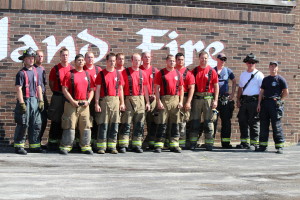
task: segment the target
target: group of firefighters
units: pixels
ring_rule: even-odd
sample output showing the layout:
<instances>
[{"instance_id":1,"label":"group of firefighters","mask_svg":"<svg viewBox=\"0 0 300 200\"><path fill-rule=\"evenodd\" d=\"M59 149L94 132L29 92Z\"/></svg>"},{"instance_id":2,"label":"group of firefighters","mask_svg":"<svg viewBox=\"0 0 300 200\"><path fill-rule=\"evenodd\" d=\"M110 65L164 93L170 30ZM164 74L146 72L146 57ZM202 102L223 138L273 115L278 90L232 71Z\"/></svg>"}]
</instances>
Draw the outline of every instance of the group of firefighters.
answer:
<instances>
[{"instance_id":1,"label":"group of firefighters","mask_svg":"<svg viewBox=\"0 0 300 200\"><path fill-rule=\"evenodd\" d=\"M47 152L41 145L41 140L47 124L47 119L51 120L47 150L59 150L60 154L68 155L77 141L82 153L89 154L97 153L104 154L108 152L113 154L124 153L130 150L141 154L146 148L160 154L165 147L173 152L180 153L184 148L193 150L198 147L197 143L203 132L205 143L200 146L212 152L217 126L217 118L221 118L221 140L222 148L228 149L233 148L231 144L231 120L235 106L234 99L236 88L236 80L233 71L225 66L227 59L226 55L222 53L217 55L217 67L208 66L208 53L204 51L199 52L199 65L192 70L185 67L184 54L168 55L166 59L166 68L158 69L151 65L151 54L147 52L141 54L135 53L131 56L131 67L124 68L125 57L124 53L109 53L106 57L106 68L102 69L94 64L94 54L88 51L85 55L77 54L73 66L69 62L69 51L65 48L60 51L60 63L51 69L49 77L49 84L52 94L50 106L47 101L46 89L47 81L45 70L42 65L43 59L43 51L27 48L19 58L23 62L23 67L16 75L17 102L15 110L15 121L17 125L15 130L14 141L15 153L26 155L25 144L26 136L28 132L29 152L43 153ZM278 62L274 61L269 64L270 75L264 78L264 74L256 69L257 57L250 52L243 61L248 68L240 76L236 101L236 105L239 109L238 118L241 136L241 143L236 148L253 150L262 152L267 151L269 134L269 127L271 121L276 153L283 153L284 139L281 123L283 112L284 100L288 94L287 84L285 79L278 74ZM144 126L145 122L147 126L147 135L144 139ZM229 82L231 82L231 91L229 91Z\"/></svg>"}]
</instances>

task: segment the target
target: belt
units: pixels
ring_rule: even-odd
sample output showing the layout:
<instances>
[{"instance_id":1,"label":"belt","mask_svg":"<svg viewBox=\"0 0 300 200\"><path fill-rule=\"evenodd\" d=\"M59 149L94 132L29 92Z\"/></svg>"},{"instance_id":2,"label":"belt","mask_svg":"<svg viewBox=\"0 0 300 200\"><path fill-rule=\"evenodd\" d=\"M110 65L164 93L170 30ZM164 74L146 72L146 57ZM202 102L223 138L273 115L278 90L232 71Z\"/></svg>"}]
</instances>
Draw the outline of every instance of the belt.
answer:
<instances>
[{"instance_id":1,"label":"belt","mask_svg":"<svg viewBox=\"0 0 300 200\"><path fill-rule=\"evenodd\" d=\"M194 94L193 99L213 99L213 96L199 96L195 95Z\"/></svg>"},{"instance_id":2,"label":"belt","mask_svg":"<svg viewBox=\"0 0 300 200\"><path fill-rule=\"evenodd\" d=\"M53 95L59 96L63 96L63 93L62 92L54 91L53 90Z\"/></svg>"}]
</instances>

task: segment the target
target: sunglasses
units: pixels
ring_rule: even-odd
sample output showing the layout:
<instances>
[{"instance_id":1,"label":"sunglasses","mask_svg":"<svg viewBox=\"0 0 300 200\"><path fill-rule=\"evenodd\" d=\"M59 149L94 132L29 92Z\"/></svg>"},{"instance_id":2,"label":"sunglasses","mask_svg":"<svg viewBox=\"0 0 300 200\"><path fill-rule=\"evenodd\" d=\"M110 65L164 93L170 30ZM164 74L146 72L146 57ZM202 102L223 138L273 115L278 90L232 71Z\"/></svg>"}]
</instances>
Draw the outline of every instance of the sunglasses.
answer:
<instances>
[{"instance_id":1,"label":"sunglasses","mask_svg":"<svg viewBox=\"0 0 300 200\"><path fill-rule=\"evenodd\" d=\"M220 58L221 61L227 61L227 58Z\"/></svg>"},{"instance_id":2,"label":"sunglasses","mask_svg":"<svg viewBox=\"0 0 300 200\"><path fill-rule=\"evenodd\" d=\"M250 64L255 64L257 62L250 61L246 63Z\"/></svg>"}]
</instances>

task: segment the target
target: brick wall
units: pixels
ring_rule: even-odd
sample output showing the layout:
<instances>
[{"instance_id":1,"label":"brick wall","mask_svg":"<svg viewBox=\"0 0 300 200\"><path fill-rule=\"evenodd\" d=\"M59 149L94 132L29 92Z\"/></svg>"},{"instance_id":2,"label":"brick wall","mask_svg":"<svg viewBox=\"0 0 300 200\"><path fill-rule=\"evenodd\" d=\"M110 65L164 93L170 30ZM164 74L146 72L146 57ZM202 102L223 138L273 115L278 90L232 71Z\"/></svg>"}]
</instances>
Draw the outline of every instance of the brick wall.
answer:
<instances>
[{"instance_id":1,"label":"brick wall","mask_svg":"<svg viewBox=\"0 0 300 200\"><path fill-rule=\"evenodd\" d=\"M283 121L283 126L287 141L292 142L298 142L299 138L300 119L299 106L299 81L300 77L298 61L299 53L299 18L300 14L299 9L291 6L295 2L290 2L287 6L277 5L260 5L199 1L149 1L114 1L119 3L95 2L58 1L16 0L5 0L0 2L0 28L1 32L0 57L0 145L7 145L12 141L14 132L13 110L15 105L16 93L14 87L14 77L21 65L16 59L23 49L30 46L44 50L46 56L45 65L47 72L59 61L58 57L59 45L68 47L73 55L79 52L83 53L88 49L94 51L99 61L98 65L105 66L102 58L109 51L126 53L126 66L130 65L130 54L152 48L153 65L160 68L165 66L164 58L168 52L182 52L186 54L190 69L198 65L197 52L203 49L210 51L210 64L215 65L214 57L217 53L222 51L229 57L227 66L234 70L237 79L245 67L241 60L250 52L255 53L261 62L256 67L267 76L268 72L268 63L272 60L278 60L280 64L280 73L288 80L290 92L289 98L286 104L286 112ZM239 131L236 117L233 117L233 138L237 143L239 139Z\"/></svg>"}]
</instances>

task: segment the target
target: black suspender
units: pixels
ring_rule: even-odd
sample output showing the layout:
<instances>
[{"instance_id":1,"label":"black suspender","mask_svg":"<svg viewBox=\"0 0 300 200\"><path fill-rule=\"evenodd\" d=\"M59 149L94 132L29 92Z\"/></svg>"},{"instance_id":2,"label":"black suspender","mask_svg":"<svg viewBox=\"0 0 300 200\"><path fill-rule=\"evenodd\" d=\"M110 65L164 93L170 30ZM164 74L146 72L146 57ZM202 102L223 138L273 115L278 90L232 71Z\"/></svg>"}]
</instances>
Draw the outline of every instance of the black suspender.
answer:
<instances>
[{"instance_id":1,"label":"black suspender","mask_svg":"<svg viewBox=\"0 0 300 200\"><path fill-rule=\"evenodd\" d=\"M209 90L209 86L212 73L212 69L211 67L208 73L208 80L207 80L205 92L207 92Z\"/></svg>"},{"instance_id":2,"label":"black suspender","mask_svg":"<svg viewBox=\"0 0 300 200\"><path fill-rule=\"evenodd\" d=\"M125 69L128 77L129 87L129 91L131 97L133 94L133 83L132 76L131 76L129 68L127 68ZM143 78L142 74L142 70L139 69L139 95L143 94L142 93Z\"/></svg>"},{"instance_id":3,"label":"black suspender","mask_svg":"<svg viewBox=\"0 0 300 200\"><path fill-rule=\"evenodd\" d=\"M187 67L183 74L183 80L185 80L187 75L187 73L189 70Z\"/></svg>"},{"instance_id":4,"label":"black suspender","mask_svg":"<svg viewBox=\"0 0 300 200\"><path fill-rule=\"evenodd\" d=\"M152 94L154 94L154 83L155 73L155 69L156 68L152 67Z\"/></svg>"},{"instance_id":5,"label":"black suspender","mask_svg":"<svg viewBox=\"0 0 300 200\"><path fill-rule=\"evenodd\" d=\"M132 84L133 86L132 82L132 78L130 74L129 68L127 68L125 69L128 77L129 87L129 95L132 96L132 88L133 90Z\"/></svg>"},{"instance_id":6,"label":"black suspender","mask_svg":"<svg viewBox=\"0 0 300 200\"><path fill-rule=\"evenodd\" d=\"M164 69L163 69L161 70L160 70L162 77L162 79L164 87L164 95L168 95L167 92L167 82L165 76ZM176 90L175 94L176 96L179 90L180 76L180 72L176 69L177 76L178 78L176 84Z\"/></svg>"},{"instance_id":7,"label":"black suspender","mask_svg":"<svg viewBox=\"0 0 300 200\"><path fill-rule=\"evenodd\" d=\"M56 71L56 77L59 90L62 91L62 89L60 79L60 75L58 67L58 65L55 65L54 67Z\"/></svg>"},{"instance_id":8,"label":"black suspender","mask_svg":"<svg viewBox=\"0 0 300 200\"><path fill-rule=\"evenodd\" d=\"M119 91L120 77L120 72L119 71L115 69L116 71L117 76L116 87L116 96L118 96Z\"/></svg>"},{"instance_id":9,"label":"black suspender","mask_svg":"<svg viewBox=\"0 0 300 200\"><path fill-rule=\"evenodd\" d=\"M257 73L251 74L251 77L250 78L244 86L243 89L244 92L249 83L259 71L255 72Z\"/></svg>"},{"instance_id":10,"label":"black suspender","mask_svg":"<svg viewBox=\"0 0 300 200\"><path fill-rule=\"evenodd\" d=\"M71 82L72 94L71 94L74 99L75 99L75 88L74 73L74 69L72 69L71 71L70 69L71 77ZM86 100L88 100L88 96L90 89L90 80L89 73L86 71L84 71L86 75L88 81L88 85L86 95Z\"/></svg>"},{"instance_id":11,"label":"black suspender","mask_svg":"<svg viewBox=\"0 0 300 200\"><path fill-rule=\"evenodd\" d=\"M85 71L88 82L88 85L86 95L86 96L87 101L89 97L90 85L90 77L88 72L86 71Z\"/></svg>"},{"instance_id":12,"label":"black suspender","mask_svg":"<svg viewBox=\"0 0 300 200\"><path fill-rule=\"evenodd\" d=\"M104 73L105 72L101 71L100 72L102 83L101 87L102 87L104 92L104 96L107 96L108 94L105 80Z\"/></svg>"}]
</instances>

